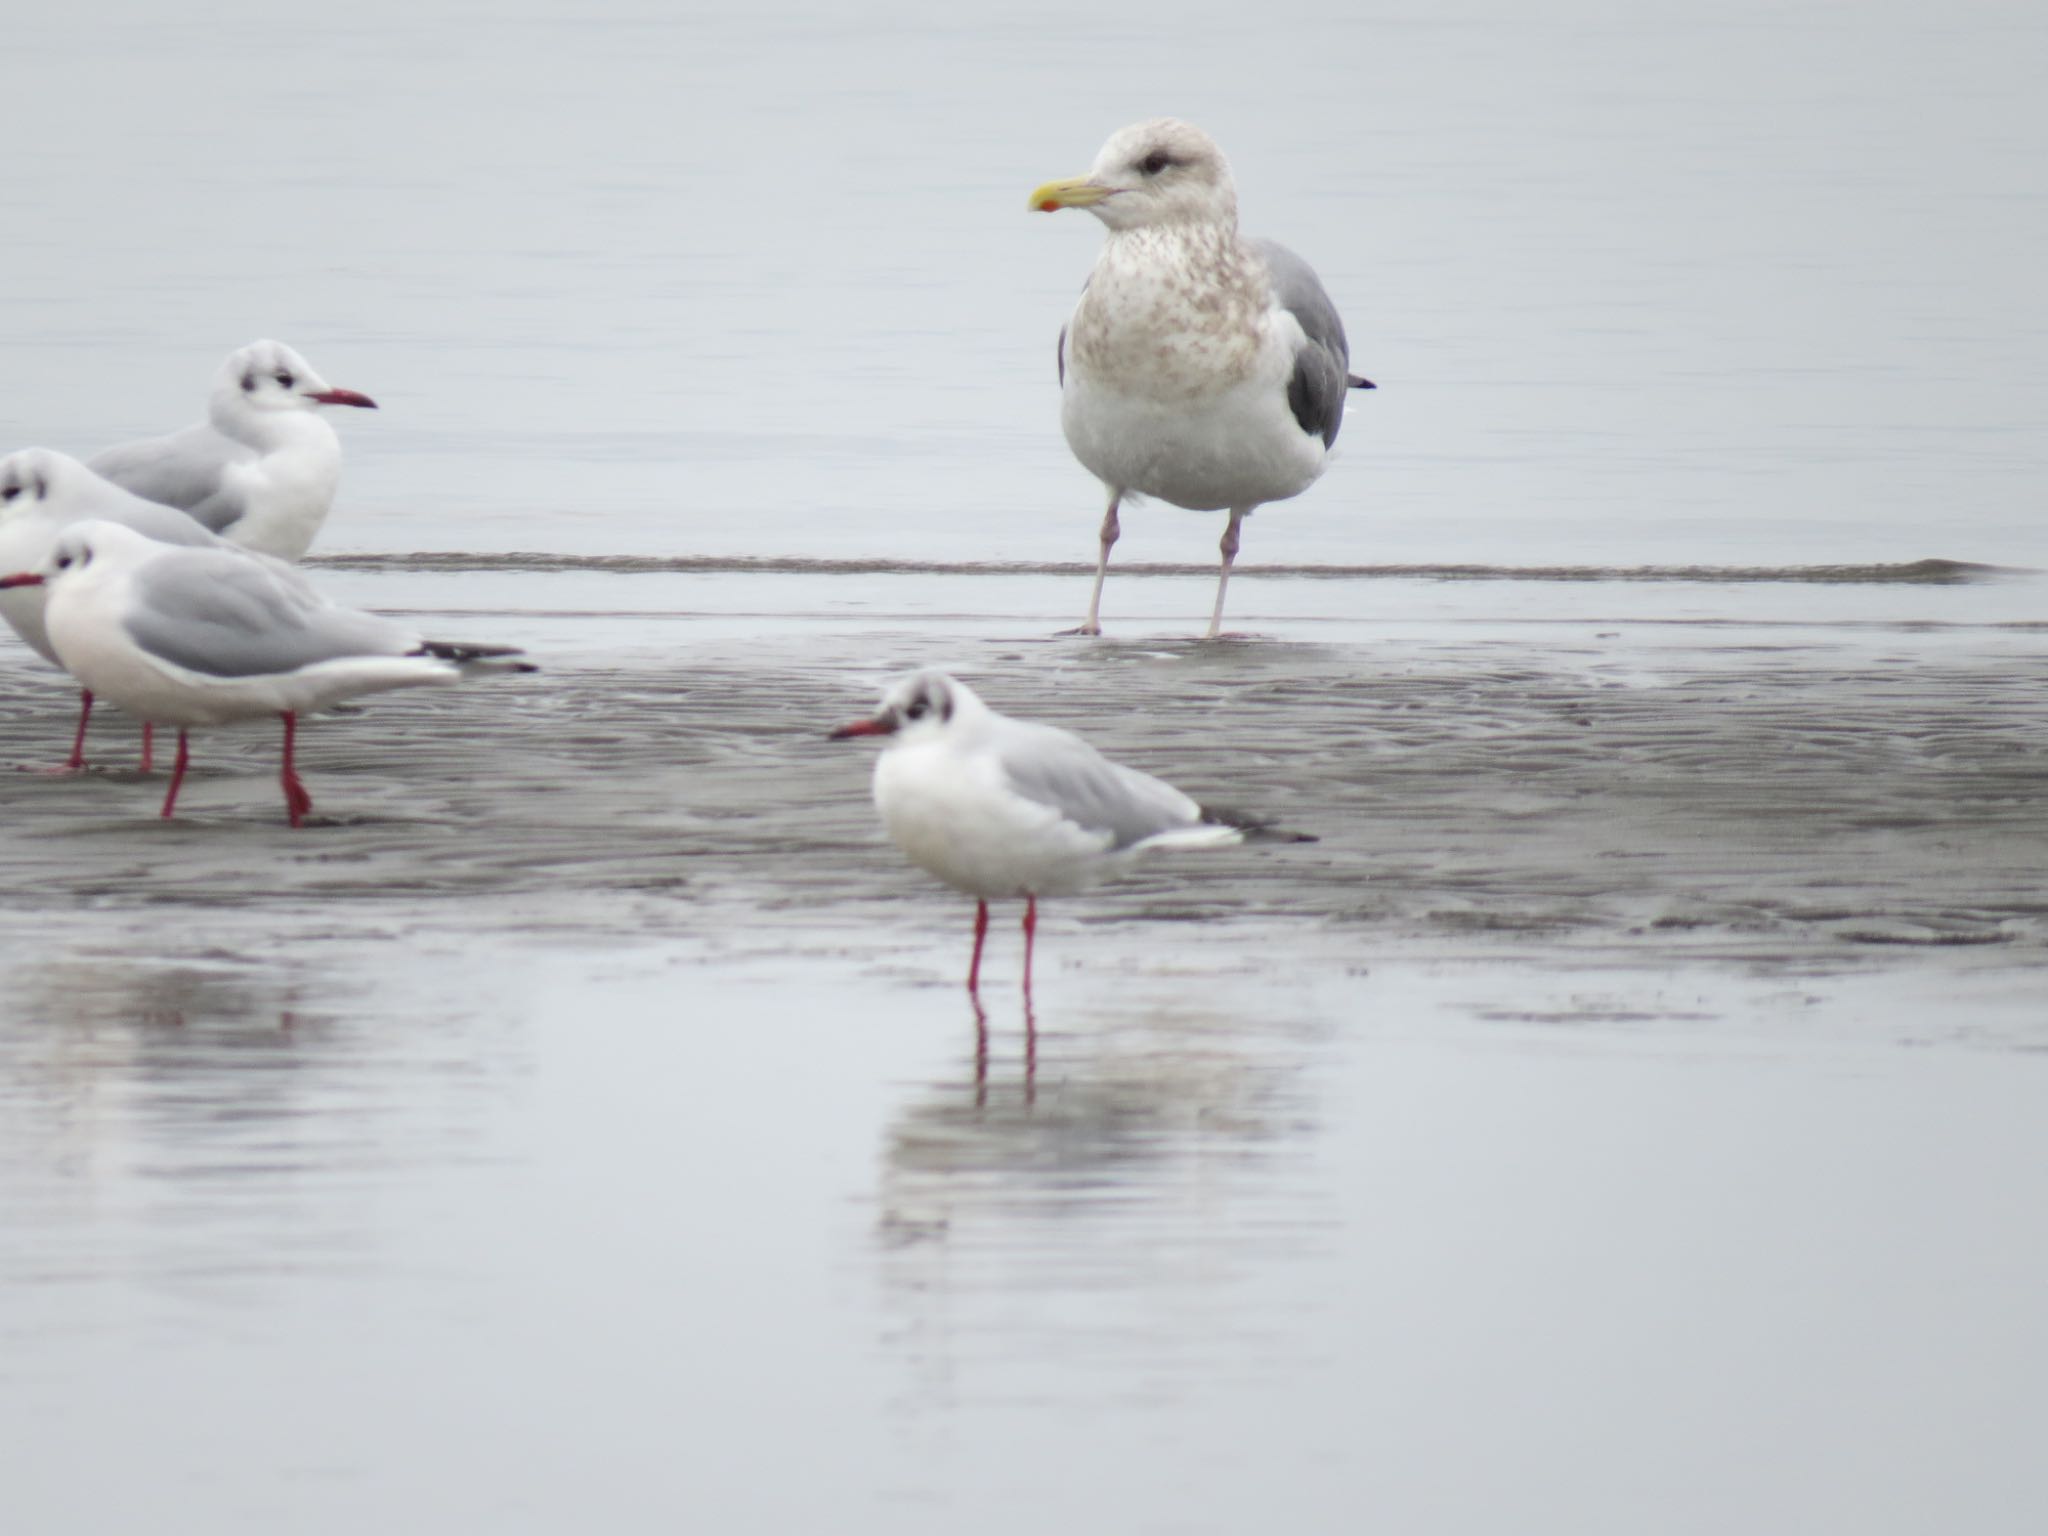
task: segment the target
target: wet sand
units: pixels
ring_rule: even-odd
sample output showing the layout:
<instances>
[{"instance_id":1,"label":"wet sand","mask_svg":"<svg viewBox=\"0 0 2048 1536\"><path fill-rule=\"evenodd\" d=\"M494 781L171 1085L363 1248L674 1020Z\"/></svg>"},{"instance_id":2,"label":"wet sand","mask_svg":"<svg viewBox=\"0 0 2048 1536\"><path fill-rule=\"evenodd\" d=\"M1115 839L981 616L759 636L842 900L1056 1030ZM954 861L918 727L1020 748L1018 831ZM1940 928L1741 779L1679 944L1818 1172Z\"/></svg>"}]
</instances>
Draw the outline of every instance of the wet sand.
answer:
<instances>
[{"instance_id":1,"label":"wet sand","mask_svg":"<svg viewBox=\"0 0 2048 1536\"><path fill-rule=\"evenodd\" d=\"M1305 956L1367 960L1390 949L1541 962L1565 954L1625 968L1711 958L1734 964L1845 967L1993 964L2031 973L2048 953L2043 827L2048 824L2048 726L2035 706L2041 636L2025 626L1905 627L1568 622L1387 628L1322 624L1215 646L1169 635L1089 641L1024 632L964 639L933 622L851 629L801 614L663 616L654 595L626 616L485 610L413 618L452 633L528 639L542 675L381 696L307 729L300 754L317 809L301 837L279 825L273 727L202 731L177 821L154 819L163 780L133 773L133 731L103 710L84 779L17 772L0 779L0 832L29 925L76 907L151 909L153 931L174 933L188 908L230 932L245 914L387 908L518 932L661 936L682 927L798 947L868 943L885 952L962 914L883 844L866 795L871 751L823 740L895 671L936 659L967 674L999 708L1058 722L1203 799L1314 833L1321 841L1159 861L1134 880L1052 909L1061 921L1121 932L1087 945L1170 950L1186 936L1161 924L1202 923L1205 945L1249 918ZM73 703L60 678L17 649L0 661L0 731L17 762L61 756ZM1044 582L1045 626L1072 583Z\"/></svg>"},{"instance_id":2,"label":"wet sand","mask_svg":"<svg viewBox=\"0 0 2048 1536\"><path fill-rule=\"evenodd\" d=\"M270 727L204 732L176 823L155 819L163 778L132 773L132 733L103 718L89 776L0 775L9 961L0 1007L0 1469L29 1518L132 1524L168 1500L217 1529L746 1528L1357 1530L1367 1514L1412 1531L1987 1528L2048 1494L2023 1444L2040 1406L2038 1069L2048 1038L2048 726L2037 700L2043 632L1968 588L1574 584L1474 614L1469 583L1243 580L1244 641L1198 644L1200 577L1125 581L1121 635L1051 638L1077 591L1069 577L375 571L322 578L455 637L525 640L544 673L380 697L301 734L313 820L284 827ZM961 669L1000 707L1073 726L1122 759L1321 839L1185 856L1045 912L1034 1027L1023 1028L1014 909L992 934L980 1031L960 990L972 907L903 864L867 800L871 748L824 739L896 670L931 660ZM16 650L0 660L0 739L23 761L62 755L71 694ZM77 1458L111 1444L123 1476L82 1484Z\"/></svg>"}]
</instances>

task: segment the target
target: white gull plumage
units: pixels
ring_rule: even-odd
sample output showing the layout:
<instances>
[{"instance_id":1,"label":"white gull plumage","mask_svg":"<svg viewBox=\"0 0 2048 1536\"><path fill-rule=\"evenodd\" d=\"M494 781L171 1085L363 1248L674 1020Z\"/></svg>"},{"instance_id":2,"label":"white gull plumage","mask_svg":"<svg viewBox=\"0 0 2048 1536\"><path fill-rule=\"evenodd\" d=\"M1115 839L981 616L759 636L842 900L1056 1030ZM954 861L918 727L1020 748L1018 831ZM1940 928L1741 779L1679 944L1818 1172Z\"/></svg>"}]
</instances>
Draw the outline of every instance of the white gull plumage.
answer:
<instances>
[{"instance_id":1,"label":"white gull plumage","mask_svg":"<svg viewBox=\"0 0 2048 1536\"><path fill-rule=\"evenodd\" d=\"M331 386L294 349L274 340L258 340L231 353L219 368L208 400L208 419L176 433L106 448L86 461L97 473L141 497L184 510L209 529L232 542L286 560L297 561L308 551L329 513L339 485L341 454L339 437L320 409L333 404L373 409L376 403L364 394Z\"/></svg>"},{"instance_id":2,"label":"white gull plumage","mask_svg":"<svg viewBox=\"0 0 2048 1536\"><path fill-rule=\"evenodd\" d=\"M888 687L874 716L838 727L832 738L880 735L889 739L873 773L873 797L891 839L916 866L977 899L975 944L967 982L976 991L990 900L1023 898L1026 904L1024 988L1028 997L1037 898L1078 893L1152 851L1219 847L1242 841L1246 827L1210 812L1171 784L1110 760L1072 732L999 714L962 681L927 669L904 677Z\"/></svg>"},{"instance_id":3,"label":"white gull plumage","mask_svg":"<svg viewBox=\"0 0 2048 1536\"><path fill-rule=\"evenodd\" d=\"M513 649L432 642L395 620L339 606L319 595L297 569L229 545L198 547L161 544L115 522L85 521L66 529L39 570L0 577L0 591L42 583L47 589L46 628L57 657L82 686L143 718L180 727L178 756L161 814L171 816L188 761L187 729L276 714L284 724L283 786L291 825L298 826L312 803L296 773L293 758L297 716L361 694L452 681L474 668L530 670Z\"/></svg>"},{"instance_id":4,"label":"white gull plumage","mask_svg":"<svg viewBox=\"0 0 2048 1536\"><path fill-rule=\"evenodd\" d=\"M1240 237L1231 171L1216 144L1191 124L1167 117L1135 124L1111 135L1087 176L1044 184L1030 195L1036 209L1087 208L1108 227L1108 238L1059 343L1063 430L1077 459L1103 482L1110 499L1100 532L1098 568L1082 633L1100 633L1100 599L1110 551L1120 535L1119 506L1129 496L1153 496L1191 510L1228 510L1218 585L1208 636L1217 636L1241 523L1258 505L1298 495L1320 477L1342 425L1348 389L1372 386L1349 372L1348 345L1339 315L1312 268L1284 246Z\"/></svg>"},{"instance_id":5,"label":"white gull plumage","mask_svg":"<svg viewBox=\"0 0 2048 1536\"><path fill-rule=\"evenodd\" d=\"M107 481L73 458L50 449L29 447L0 459L0 573L35 571L45 564L65 528L85 519L99 519L118 523L159 542L200 547L222 542L184 512L134 496ZM48 636L45 621L46 591L39 585L0 591L0 617L36 652L54 665L62 665ZM75 771L84 767L84 747L94 694L84 691L78 727L65 769ZM142 769L148 772L150 753L146 730Z\"/></svg>"}]
</instances>

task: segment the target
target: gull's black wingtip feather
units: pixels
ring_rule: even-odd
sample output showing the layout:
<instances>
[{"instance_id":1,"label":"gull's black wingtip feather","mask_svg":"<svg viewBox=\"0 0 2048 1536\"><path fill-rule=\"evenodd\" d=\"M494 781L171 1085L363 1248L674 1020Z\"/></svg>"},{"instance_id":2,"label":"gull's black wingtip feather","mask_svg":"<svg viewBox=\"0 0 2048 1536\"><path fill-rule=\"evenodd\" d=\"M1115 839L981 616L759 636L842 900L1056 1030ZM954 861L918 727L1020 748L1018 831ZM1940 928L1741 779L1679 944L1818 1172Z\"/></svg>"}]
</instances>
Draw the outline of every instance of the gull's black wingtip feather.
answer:
<instances>
[{"instance_id":1,"label":"gull's black wingtip feather","mask_svg":"<svg viewBox=\"0 0 2048 1536\"><path fill-rule=\"evenodd\" d=\"M425 640L410 655L431 657L458 665L480 665L492 670L529 673L541 670L535 663L511 660L524 652L517 647Z\"/></svg>"},{"instance_id":2,"label":"gull's black wingtip feather","mask_svg":"<svg viewBox=\"0 0 2048 1536\"><path fill-rule=\"evenodd\" d=\"M1376 389L1377 385L1373 381L1357 375L1347 375L1348 387L1354 389Z\"/></svg>"},{"instance_id":3,"label":"gull's black wingtip feather","mask_svg":"<svg viewBox=\"0 0 2048 1536\"><path fill-rule=\"evenodd\" d=\"M1230 827L1242 833L1247 841L1298 843L1313 843L1320 840L1316 835L1298 832L1275 826L1271 821L1232 810L1203 806L1200 810L1200 819L1203 823Z\"/></svg>"}]
</instances>

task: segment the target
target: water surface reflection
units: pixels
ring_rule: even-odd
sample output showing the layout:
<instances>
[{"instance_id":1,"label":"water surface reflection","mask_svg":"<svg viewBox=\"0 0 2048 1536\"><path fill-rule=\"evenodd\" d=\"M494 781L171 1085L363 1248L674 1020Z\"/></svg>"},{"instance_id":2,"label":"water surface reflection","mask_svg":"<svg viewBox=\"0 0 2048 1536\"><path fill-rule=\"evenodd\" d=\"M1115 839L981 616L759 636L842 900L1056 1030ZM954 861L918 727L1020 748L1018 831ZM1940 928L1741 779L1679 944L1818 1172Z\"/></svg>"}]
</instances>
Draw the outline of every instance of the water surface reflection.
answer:
<instances>
[{"instance_id":1,"label":"water surface reflection","mask_svg":"<svg viewBox=\"0 0 2048 1536\"><path fill-rule=\"evenodd\" d=\"M875 1235L894 1349L912 1368L911 1408L947 1403L966 1391L975 1361L1000 1362L1007 1390L1093 1399L1104 1370L1121 1378L1113 1393L1158 1391L1160 1380L1187 1370L1257 1371L1282 1365L1286 1350L1262 1362L1259 1341L1270 1331L1254 1298L1290 1268L1289 1259L1315 1253L1333 1221L1334 1197L1313 1154L1320 1127L1311 1067L1330 1045L1325 1028L1232 1014L1184 999L1039 1016L1034 1030L997 1018L984 1036L968 1021L959 1074L907 1099L886 1134ZM1036 1378L1038 1367L1077 1375Z\"/></svg>"},{"instance_id":2,"label":"water surface reflection","mask_svg":"<svg viewBox=\"0 0 2048 1536\"><path fill-rule=\"evenodd\" d=\"M468 1052L460 1018L434 1014L428 998L395 1008L365 979L366 965L252 959L229 950L159 959L76 948L10 966L0 1008L0 1285L47 1282L159 1283L207 1278L231 1283L362 1264L374 1243L374 1196L424 1161L460 1160L477 1127L478 1087L488 1088L490 1054Z\"/></svg>"}]
</instances>

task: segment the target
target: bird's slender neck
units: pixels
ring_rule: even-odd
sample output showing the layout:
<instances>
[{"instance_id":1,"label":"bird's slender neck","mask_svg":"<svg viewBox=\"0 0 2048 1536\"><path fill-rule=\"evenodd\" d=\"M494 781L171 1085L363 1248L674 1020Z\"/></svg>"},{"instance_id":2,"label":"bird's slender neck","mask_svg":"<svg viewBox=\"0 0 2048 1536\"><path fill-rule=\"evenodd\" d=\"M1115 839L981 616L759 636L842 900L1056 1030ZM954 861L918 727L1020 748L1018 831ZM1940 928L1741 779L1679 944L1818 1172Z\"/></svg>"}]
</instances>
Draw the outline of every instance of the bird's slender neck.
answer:
<instances>
[{"instance_id":1,"label":"bird's slender neck","mask_svg":"<svg viewBox=\"0 0 2048 1536\"><path fill-rule=\"evenodd\" d=\"M309 450L315 453L339 451L339 439L333 427L319 413L309 410L250 410L237 399L224 399L216 395L209 412L211 424L218 432L267 456L280 451Z\"/></svg>"},{"instance_id":2,"label":"bird's slender neck","mask_svg":"<svg viewBox=\"0 0 2048 1536\"><path fill-rule=\"evenodd\" d=\"M1111 231L1090 280L1089 294L1104 283L1120 287L1166 284L1177 286L1192 282L1199 291L1256 288L1263 270L1252 261L1239 239L1234 215L1204 222L1182 221Z\"/></svg>"}]
</instances>

